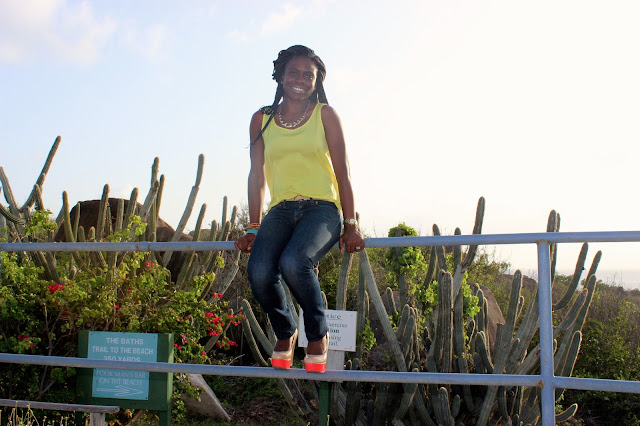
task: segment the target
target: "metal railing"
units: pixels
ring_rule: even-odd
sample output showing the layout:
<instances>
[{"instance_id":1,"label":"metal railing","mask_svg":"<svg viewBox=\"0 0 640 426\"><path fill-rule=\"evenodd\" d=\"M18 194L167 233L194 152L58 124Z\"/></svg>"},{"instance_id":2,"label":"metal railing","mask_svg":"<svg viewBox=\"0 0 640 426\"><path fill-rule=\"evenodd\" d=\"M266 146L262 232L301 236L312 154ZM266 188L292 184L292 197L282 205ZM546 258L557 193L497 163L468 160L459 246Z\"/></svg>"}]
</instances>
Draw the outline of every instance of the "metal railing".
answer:
<instances>
[{"instance_id":1,"label":"metal railing","mask_svg":"<svg viewBox=\"0 0 640 426\"><path fill-rule=\"evenodd\" d=\"M255 367L110 361L81 358L10 354L0 353L0 362L8 363L91 368L123 369L156 372L267 378L300 379L330 382L364 382L507 386L529 386L541 388L541 417L543 425L555 424L555 388L563 388L631 393L640 393L640 382L555 376L554 369L550 253L550 244L559 243L604 242L640 242L640 231L617 231L613 232L572 232L505 234L372 238L365 239L367 248L386 247L537 244L540 348L540 375L532 375L400 372L382 371L328 371L323 375L306 373L303 369L279 370L269 368ZM96 251L111 252L134 251L182 251L235 250L232 242L203 242L70 243L0 243L0 251L43 251L47 252Z\"/></svg>"}]
</instances>

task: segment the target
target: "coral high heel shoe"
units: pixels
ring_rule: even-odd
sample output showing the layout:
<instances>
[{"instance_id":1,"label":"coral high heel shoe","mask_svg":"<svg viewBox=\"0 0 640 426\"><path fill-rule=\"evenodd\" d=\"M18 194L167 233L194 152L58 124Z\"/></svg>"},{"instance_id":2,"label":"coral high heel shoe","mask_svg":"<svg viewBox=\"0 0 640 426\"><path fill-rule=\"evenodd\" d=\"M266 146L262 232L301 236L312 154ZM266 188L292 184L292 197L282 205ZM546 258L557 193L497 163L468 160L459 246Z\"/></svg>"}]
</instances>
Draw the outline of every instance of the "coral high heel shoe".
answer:
<instances>
[{"instance_id":1,"label":"coral high heel shoe","mask_svg":"<svg viewBox=\"0 0 640 426\"><path fill-rule=\"evenodd\" d=\"M294 351L298 335L298 330L296 330L293 335L290 339L291 344L288 351L275 351L272 353L271 360L272 367L279 369L290 369L292 363Z\"/></svg>"},{"instance_id":2,"label":"coral high heel shoe","mask_svg":"<svg viewBox=\"0 0 640 426\"><path fill-rule=\"evenodd\" d=\"M328 331L323 339L326 339L326 344L325 349L323 354L315 355L306 354L304 360L305 368L306 372L321 373L325 373L330 339Z\"/></svg>"}]
</instances>

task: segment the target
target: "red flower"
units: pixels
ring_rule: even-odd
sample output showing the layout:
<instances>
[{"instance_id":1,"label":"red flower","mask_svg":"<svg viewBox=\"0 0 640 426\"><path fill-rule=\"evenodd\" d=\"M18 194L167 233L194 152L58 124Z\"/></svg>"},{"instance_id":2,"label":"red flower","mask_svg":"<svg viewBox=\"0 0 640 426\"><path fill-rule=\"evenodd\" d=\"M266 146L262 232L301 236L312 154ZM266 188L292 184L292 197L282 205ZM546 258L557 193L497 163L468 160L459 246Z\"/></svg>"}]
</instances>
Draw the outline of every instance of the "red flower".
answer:
<instances>
[{"instance_id":1,"label":"red flower","mask_svg":"<svg viewBox=\"0 0 640 426\"><path fill-rule=\"evenodd\" d=\"M47 286L47 287L52 295L58 291L63 290L64 286L64 284L54 283L56 284L52 285Z\"/></svg>"}]
</instances>

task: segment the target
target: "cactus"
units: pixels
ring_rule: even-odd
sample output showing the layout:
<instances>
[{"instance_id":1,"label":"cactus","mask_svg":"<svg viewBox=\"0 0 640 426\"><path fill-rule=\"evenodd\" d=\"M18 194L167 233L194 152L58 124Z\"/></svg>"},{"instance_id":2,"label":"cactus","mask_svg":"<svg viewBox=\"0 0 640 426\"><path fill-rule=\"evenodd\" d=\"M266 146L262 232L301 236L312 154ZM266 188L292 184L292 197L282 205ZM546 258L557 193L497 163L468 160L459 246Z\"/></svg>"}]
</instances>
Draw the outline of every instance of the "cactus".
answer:
<instances>
[{"instance_id":1,"label":"cactus","mask_svg":"<svg viewBox=\"0 0 640 426\"><path fill-rule=\"evenodd\" d=\"M473 319L464 319L462 288L466 271L471 266L477 250L477 246L470 246L464 254L458 247L453 250L453 270L447 270L444 247L432 247L424 285L429 287L436 280L438 287L438 304L424 333L419 333L417 323L419 308L406 303L399 307L395 306L392 291L387 288L382 296L378 292L366 251L359 254L359 269L358 310L360 315L366 290L380 319L388 350L397 371L466 372L497 374L532 374L539 366L539 346L529 349L538 328L538 305L536 296L526 308L522 290L522 275L519 270L514 274L505 324L499 325L495 342L489 342L487 333L488 305L483 293L477 284L471 290L478 298L480 310ZM349 383L344 390L346 402L343 413L332 413L333 420L343 414L346 422L365 417L371 423L387 421L397 425L410 420L422 424L493 424L500 419L515 425L538 423L540 419L539 400L539 388L486 386L483 391L469 386L407 385L376 385L376 397L365 402L357 384ZM586 288L576 295L576 290L587 255L588 245L584 244L577 261L574 275L565 294L553 305L554 310L569 307L562 322L554 328L554 370L556 375L570 376L579 351L582 329L594 290L595 274L602 252L596 254L589 271ZM481 233L485 199L480 198L473 233ZM550 233L559 231L560 216L553 210L549 216L547 229ZM347 368L358 368L365 353L359 346L353 359L347 362ZM577 407L574 405L556 416L557 421L566 420L575 414ZM550 249L554 266L557 259L557 248L554 244ZM393 318L397 318L397 327L394 331L389 319L391 312ZM555 396L560 399L564 390L558 389ZM434 234L439 236L439 228L434 225ZM425 354L420 348L428 349Z\"/></svg>"}]
</instances>

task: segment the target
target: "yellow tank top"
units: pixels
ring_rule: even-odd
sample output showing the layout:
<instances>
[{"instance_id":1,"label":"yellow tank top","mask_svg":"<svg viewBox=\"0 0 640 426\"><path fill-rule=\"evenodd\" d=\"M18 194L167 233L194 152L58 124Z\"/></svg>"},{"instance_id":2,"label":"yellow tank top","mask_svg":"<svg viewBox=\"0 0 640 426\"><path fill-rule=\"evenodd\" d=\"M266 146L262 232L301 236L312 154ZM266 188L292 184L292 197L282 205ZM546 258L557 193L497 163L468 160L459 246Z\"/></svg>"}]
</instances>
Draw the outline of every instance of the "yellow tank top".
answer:
<instances>
[{"instance_id":1,"label":"yellow tank top","mask_svg":"<svg viewBox=\"0 0 640 426\"><path fill-rule=\"evenodd\" d=\"M275 116L263 134L266 178L271 198L269 209L284 200L290 199L299 195L334 202L341 210L338 187L325 135L321 114L321 109L325 104L318 103L315 107L309 120L303 125L294 129L288 129L280 127L275 123ZM263 127L268 119L269 115L263 114Z\"/></svg>"}]
</instances>

